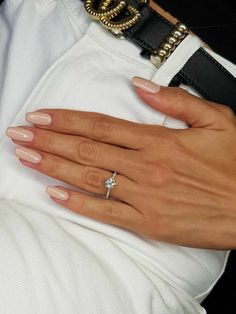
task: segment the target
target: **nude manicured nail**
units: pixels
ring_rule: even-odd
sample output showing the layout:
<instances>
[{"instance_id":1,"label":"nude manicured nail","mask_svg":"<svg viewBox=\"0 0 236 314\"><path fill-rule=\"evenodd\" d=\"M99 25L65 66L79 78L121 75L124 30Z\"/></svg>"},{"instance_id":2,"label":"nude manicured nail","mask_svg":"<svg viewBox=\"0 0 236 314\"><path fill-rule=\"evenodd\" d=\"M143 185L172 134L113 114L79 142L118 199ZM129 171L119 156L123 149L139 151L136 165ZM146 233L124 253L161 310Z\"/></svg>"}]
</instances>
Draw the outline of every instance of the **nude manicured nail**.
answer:
<instances>
[{"instance_id":1,"label":"nude manicured nail","mask_svg":"<svg viewBox=\"0 0 236 314\"><path fill-rule=\"evenodd\" d=\"M152 93L158 93L160 90L160 85L156 84L153 82L149 80L144 79L139 77L133 77L132 82L134 85L135 86L147 92Z\"/></svg>"},{"instance_id":2,"label":"nude manicured nail","mask_svg":"<svg viewBox=\"0 0 236 314\"><path fill-rule=\"evenodd\" d=\"M54 187L47 187L46 191L50 196L59 200L67 200L69 198L69 194L65 191L61 189Z\"/></svg>"},{"instance_id":3,"label":"nude manicured nail","mask_svg":"<svg viewBox=\"0 0 236 314\"><path fill-rule=\"evenodd\" d=\"M40 154L30 149L23 147L18 147L20 146L16 147L14 152L17 157L23 160L31 163L35 163L35 164L40 162L42 157L41 156Z\"/></svg>"},{"instance_id":4,"label":"nude manicured nail","mask_svg":"<svg viewBox=\"0 0 236 314\"><path fill-rule=\"evenodd\" d=\"M34 112L30 112L26 114L25 119L29 122L34 124L43 125L50 125L52 120L51 116L49 114L41 112L36 111Z\"/></svg>"},{"instance_id":5,"label":"nude manicured nail","mask_svg":"<svg viewBox=\"0 0 236 314\"><path fill-rule=\"evenodd\" d=\"M33 140L34 136L33 132L32 132L29 130L25 129L21 127L12 127L8 128L6 133L11 139L19 141L27 142L31 142Z\"/></svg>"}]
</instances>

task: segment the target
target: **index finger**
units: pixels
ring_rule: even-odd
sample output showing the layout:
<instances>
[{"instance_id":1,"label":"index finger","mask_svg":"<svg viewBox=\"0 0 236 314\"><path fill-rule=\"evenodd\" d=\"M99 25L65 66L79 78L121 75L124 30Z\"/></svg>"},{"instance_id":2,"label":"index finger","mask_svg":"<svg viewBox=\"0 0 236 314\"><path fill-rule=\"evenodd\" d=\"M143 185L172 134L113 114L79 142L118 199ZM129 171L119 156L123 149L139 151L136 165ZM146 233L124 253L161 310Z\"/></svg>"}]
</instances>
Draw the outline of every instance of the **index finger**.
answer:
<instances>
[{"instance_id":1,"label":"index finger","mask_svg":"<svg viewBox=\"0 0 236 314\"><path fill-rule=\"evenodd\" d=\"M93 112L88 112L64 109L44 109L33 112L26 113L26 120L29 122L34 124L38 127L68 134L77 135L85 137L102 142L133 149L139 149L143 147L142 143L145 143L145 135L141 124L136 123L102 114Z\"/></svg>"}]
</instances>

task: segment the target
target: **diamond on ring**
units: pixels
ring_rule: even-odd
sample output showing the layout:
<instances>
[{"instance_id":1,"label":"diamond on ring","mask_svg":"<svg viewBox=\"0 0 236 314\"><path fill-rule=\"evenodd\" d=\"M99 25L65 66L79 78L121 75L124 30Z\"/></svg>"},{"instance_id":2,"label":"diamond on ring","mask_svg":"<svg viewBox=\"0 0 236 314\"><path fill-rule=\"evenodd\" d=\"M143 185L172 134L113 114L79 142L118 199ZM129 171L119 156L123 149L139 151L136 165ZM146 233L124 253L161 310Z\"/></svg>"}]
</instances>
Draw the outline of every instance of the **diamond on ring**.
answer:
<instances>
[{"instance_id":1,"label":"diamond on ring","mask_svg":"<svg viewBox=\"0 0 236 314\"><path fill-rule=\"evenodd\" d=\"M117 173L115 171L112 176L112 177L109 178L104 181L104 185L107 190L106 197L106 199L109 199L109 197L111 189L113 189L116 185L116 180L115 178Z\"/></svg>"}]
</instances>

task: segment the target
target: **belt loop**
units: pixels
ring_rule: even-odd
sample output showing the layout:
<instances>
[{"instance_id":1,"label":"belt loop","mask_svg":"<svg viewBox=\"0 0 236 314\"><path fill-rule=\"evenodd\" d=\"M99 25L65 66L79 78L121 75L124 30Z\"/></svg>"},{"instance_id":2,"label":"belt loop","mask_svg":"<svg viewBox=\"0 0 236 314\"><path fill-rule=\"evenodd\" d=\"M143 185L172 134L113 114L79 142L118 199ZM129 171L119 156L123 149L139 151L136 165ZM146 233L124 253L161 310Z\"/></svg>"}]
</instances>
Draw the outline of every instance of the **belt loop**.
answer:
<instances>
[{"instance_id":1,"label":"belt loop","mask_svg":"<svg viewBox=\"0 0 236 314\"><path fill-rule=\"evenodd\" d=\"M179 73L179 72L184 66L196 51L202 46L202 42L201 41L197 36L193 35L188 35L182 42L175 50L172 54L166 61L163 66L162 66L158 69L157 70L155 76L155 80L158 84L168 86L172 80L175 75ZM164 80L162 79L165 78Z\"/></svg>"}]
</instances>

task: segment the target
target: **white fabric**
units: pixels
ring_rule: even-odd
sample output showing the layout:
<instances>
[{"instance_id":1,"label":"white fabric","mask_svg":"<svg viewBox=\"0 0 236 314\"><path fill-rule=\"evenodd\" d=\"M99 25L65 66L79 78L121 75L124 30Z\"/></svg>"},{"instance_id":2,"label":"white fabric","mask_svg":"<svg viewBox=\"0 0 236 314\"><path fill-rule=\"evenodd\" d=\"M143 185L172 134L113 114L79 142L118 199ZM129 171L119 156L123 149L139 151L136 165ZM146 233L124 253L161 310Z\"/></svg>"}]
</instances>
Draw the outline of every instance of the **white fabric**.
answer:
<instances>
[{"instance_id":1,"label":"white fabric","mask_svg":"<svg viewBox=\"0 0 236 314\"><path fill-rule=\"evenodd\" d=\"M168 314L187 314L206 313L199 303L209 292L224 270L228 252L186 248L146 239L121 228L101 223L72 212L52 202L45 193L46 185L59 182L22 166L13 155L13 144L4 134L7 126L25 125L24 116L26 112L42 108L67 108L99 112L143 123L153 123L170 127L185 128L185 124L160 113L141 102L135 94L130 82L132 76L137 75L165 84L170 78L169 66L176 72L178 66L186 62L199 44L198 40L190 39L179 47L174 57L159 71L147 60L142 59L139 55L139 49L126 40L118 40L99 25L88 18L79 0L8 0L0 7L0 28L1 32L0 53L0 160L0 314L122 314L145 314L149 313ZM236 75L236 68L226 60L220 59L232 73Z\"/></svg>"}]
</instances>

